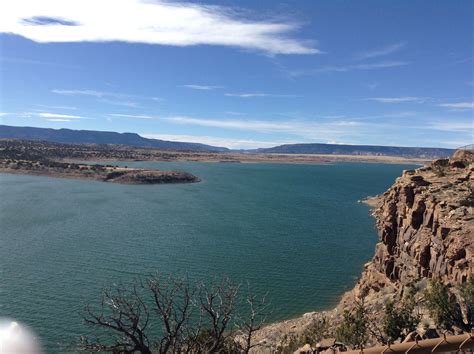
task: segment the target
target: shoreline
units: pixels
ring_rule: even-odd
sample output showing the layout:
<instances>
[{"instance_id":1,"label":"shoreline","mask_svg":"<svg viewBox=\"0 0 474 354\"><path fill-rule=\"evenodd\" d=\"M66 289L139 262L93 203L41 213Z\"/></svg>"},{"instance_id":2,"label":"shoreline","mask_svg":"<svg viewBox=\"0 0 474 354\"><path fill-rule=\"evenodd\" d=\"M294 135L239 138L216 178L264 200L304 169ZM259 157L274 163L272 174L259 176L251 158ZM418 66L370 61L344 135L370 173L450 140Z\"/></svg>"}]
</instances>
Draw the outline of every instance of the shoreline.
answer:
<instances>
[{"instance_id":1,"label":"shoreline","mask_svg":"<svg viewBox=\"0 0 474 354\"><path fill-rule=\"evenodd\" d=\"M429 162L426 159L391 156L373 156L351 155L327 155L305 154L278 154L272 155L268 154L262 155L255 154L223 155L231 158L226 160L222 159L222 155L209 156L208 154L199 155L191 154L183 156L181 152L171 158L161 158L157 156L151 156L148 158L135 159L131 158L101 157L96 157L92 156L88 157L74 158L69 157L58 160L66 162L83 161L91 161L104 163L117 161L118 162L190 162L209 163L236 164L240 163L247 164L265 163L266 164L322 164L345 163L369 163L392 164L411 164L421 166Z\"/></svg>"}]
</instances>

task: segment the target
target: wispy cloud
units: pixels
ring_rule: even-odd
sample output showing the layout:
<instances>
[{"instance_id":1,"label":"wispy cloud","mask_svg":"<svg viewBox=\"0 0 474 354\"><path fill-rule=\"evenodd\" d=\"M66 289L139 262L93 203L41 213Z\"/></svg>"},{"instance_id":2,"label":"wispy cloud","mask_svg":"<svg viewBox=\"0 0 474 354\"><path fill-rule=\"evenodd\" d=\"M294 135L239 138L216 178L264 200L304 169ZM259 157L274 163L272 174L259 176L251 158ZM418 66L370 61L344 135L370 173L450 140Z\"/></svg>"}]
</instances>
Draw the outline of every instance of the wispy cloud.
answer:
<instances>
[{"instance_id":1,"label":"wispy cloud","mask_svg":"<svg viewBox=\"0 0 474 354\"><path fill-rule=\"evenodd\" d=\"M242 112L230 111L225 111L224 113L228 115L237 116L245 116L246 114Z\"/></svg>"},{"instance_id":2,"label":"wispy cloud","mask_svg":"<svg viewBox=\"0 0 474 354\"><path fill-rule=\"evenodd\" d=\"M191 125L230 130L237 130L257 133L279 138L289 139L300 142L313 142L342 141L361 144L389 144L390 140L397 136L402 132L406 132L405 144L416 146L420 146L420 139L431 131L446 132L446 140L453 134L457 134L459 139L468 139L471 134L473 123L463 118L454 118L448 122L438 117L422 121L412 119L405 121L402 129L398 120L382 120L381 117L396 118L412 116L412 113L402 112L368 116L336 118L328 120L314 119L277 121L248 120L238 119L225 120L183 116L162 117L162 119L168 122L181 125Z\"/></svg>"},{"instance_id":3,"label":"wispy cloud","mask_svg":"<svg viewBox=\"0 0 474 354\"><path fill-rule=\"evenodd\" d=\"M184 116L173 116L161 118L167 121L175 124L186 125L193 125L207 127L255 132L265 134L271 134L278 133L300 138L313 140L315 139L327 141L328 139L337 140L343 135L348 132L354 133L354 128L365 125L356 121L342 120L326 122L311 121L305 120L278 121L246 120L224 120L203 118Z\"/></svg>"},{"instance_id":4,"label":"wispy cloud","mask_svg":"<svg viewBox=\"0 0 474 354\"><path fill-rule=\"evenodd\" d=\"M243 139L223 137L207 136L182 135L170 134L163 134L147 133L142 136L149 138L173 141L201 143L215 146L226 147L232 149L248 149L272 147L283 144L296 143L296 141L288 140L279 140L271 141L265 140Z\"/></svg>"},{"instance_id":5,"label":"wispy cloud","mask_svg":"<svg viewBox=\"0 0 474 354\"><path fill-rule=\"evenodd\" d=\"M455 103L447 103L439 104L438 106L455 109L465 110L472 109L474 108L474 102L457 102Z\"/></svg>"},{"instance_id":6,"label":"wispy cloud","mask_svg":"<svg viewBox=\"0 0 474 354\"><path fill-rule=\"evenodd\" d=\"M382 62L341 65L324 66L319 68L313 69L291 70L285 71L285 74L291 77L309 76L316 75L323 73L340 73L352 71L361 71L383 69L400 67L404 66L409 65L409 62L403 61L384 61Z\"/></svg>"},{"instance_id":7,"label":"wispy cloud","mask_svg":"<svg viewBox=\"0 0 474 354\"><path fill-rule=\"evenodd\" d=\"M403 97L375 97L367 98L367 100L382 103L391 103L395 104L400 103L422 103L426 101L426 98L417 97L409 96L405 96Z\"/></svg>"},{"instance_id":8,"label":"wispy cloud","mask_svg":"<svg viewBox=\"0 0 474 354\"><path fill-rule=\"evenodd\" d=\"M135 108L139 107L140 105L139 103L134 101L121 100L117 100L102 98L104 99L99 99L98 102L104 103L112 105L128 107Z\"/></svg>"},{"instance_id":9,"label":"wispy cloud","mask_svg":"<svg viewBox=\"0 0 474 354\"><path fill-rule=\"evenodd\" d=\"M290 127L286 124L276 123L274 123L267 121L241 120L227 120L209 119L199 118L184 116L174 116L163 118L166 120L177 124L186 125L196 125L200 126L222 128L231 129L250 130L262 132L277 131L283 131Z\"/></svg>"},{"instance_id":10,"label":"wispy cloud","mask_svg":"<svg viewBox=\"0 0 474 354\"><path fill-rule=\"evenodd\" d=\"M75 96L89 96L97 98L106 98L125 99L129 98L136 99L156 101L158 102L162 101L162 98L151 96L145 96L122 93L104 91L92 90L70 89L53 89L52 92L58 94L62 95Z\"/></svg>"},{"instance_id":11,"label":"wispy cloud","mask_svg":"<svg viewBox=\"0 0 474 354\"><path fill-rule=\"evenodd\" d=\"M145 119L150 120L148 119L153 119L153 117L149 115L140 115L122 114L107 114L110 116L119 118L134 119Z\"/></svg>"},{"instance_id":12,"label":"wispy cloud","mask_svg":"<svg viewBox=\"0 0 474 354\"><path fill-rule=\"evenodd\" d=\"M35 113L29 112L28 115L36 116L44 118L54 118L73 119L84 119L85 117L74 115L61 114L55 113L43 112Z\"/></svg>"},{"instance_id":13,"label":"wispy cloud","mask_svg":"<svg viewBox=\"0 0 474 354\"><path fill-rule=\"evenodd\" d=\"M151 96L145 96L122 93L103 91L93 90L71 89L54 89L50 92L61 95L72 96L83 96L96 98L98 102L114 105L135 108L140 106L140 103L136 101L146 101L161 102L162 98Z\"/></svg>"},{"instance_id":14,"label":"wispy cloud","mask_svg":"<svg viewBox=\"0 0 474 354\"><path fill-rule=\"evenodd\" d=\"M188 85L181 85L184 87L196 90L202 90L207 91L219 89L223 88L223 86L204 85L186 84Z\"/></svg>"},{"instance_id":15,"label":"wispy cloud","mask_svg":"<svg viewBox=\"0 0 474 354\"><path fill-rule=\"evenodd\" d=\"M54 106L48 105L38 104L34 106L50 109L67 110L77 110L77 107L71 106Z\"/></svg>"},{"instance_id":16,"label":"wispy cloud","mask_svg":"<svg viewBox=\"0 0 474 354\"><path fill-rule=\"evenodd\" d=\"M1 112L0 116L7 116L23 118L43 118L47 120L54 121L68 121L86 119L91 119L86 117L77 115L64 114L49 112Z\"/></svg>"},{"instance_id":17,"label":"wispy cloud","mask_svg":"<svg viewBox=\"0 0 474 354\"><path fill-rule=\"evenodd\" d=\"M435 121L424 126L424 128L432 129L436 130L452 132L460 132L469 133L470 131L471 135L474 128L474 121L469 122L463 121L449 121L451 122L443 121Z\"/></svg>"},{"instance_id":18,"label":"wispy cloud","mask_svg":"<svg viewBox=\"0 0 474 354\"><path fill-rule=\"evenodd\" d=\"M46 119L47 121L54 122L69 122L73 121L70 119L56 118L52 118L50 119Z\"/></svg>"},{"instance_id":19,"label":"wispy cloud","mask_svg":"<svg viewBox=\"0 0 474 354\"><path fill-rule=\"evenodd\" d=\"M78 66L60 63L58 62L52 62L33 59L14 57L5 57L1 56L0 58L0 62L17 64L38 65L44 65L60 67L69 68L78 68ZM0 13L0 17L1 19L1 15Z\"/></svg>"},{"instance_id":20,"label":"wispy cloud","mask_svg":"<svg viewBox=\"0 0 474 354\"><path fill-rule=\"evenodd\" d=\"M0 32L17 34L37 42L93 42L118 41L177 46L208 45L230 46L257 50L272 54L315 54L320 52L312 43L295 38L293 34L299 27L298 23L281 21L271 18L264 20L249 20L239 9L222 6L180 2L174 3L162 0L149 1L131 0L124 1L108 0L95 1L91 0L42 0L39 7L37 0L17 0L1 7L0 16Z\"/></svg>"},{"instance_id":21,"label":"wispy cloud","mask_svg":"<svg viewBox=\"0 0 474 354\"><path fill-rule=\"evenodd\" d=\"M108 97L114 97L119 98L124 96L123 94L119 94L115 93L99 91L91 90L73 90L57 89L53 89L52 92L57 94L75 96L92 96L97 98ZM129 95L124 95L127 96Z\"/></svg>"},{"instance_id":22,"label":"wispy cloud","mask_svg":"<svg viewBox=\"0 0 474 354\"><path fill-rule=\"evenodd\" d=\"M401 42L389 45L388 45L384 47L370 50L358 53L355 55L355 59L359 60L363 60L370 59L382 56L385 56L396 52L402 49L406 44L405 42Z\"/></svg>"},{"instance_id":23,"label":"wispy cloud","mask_svg":"<svg viewBox=\"0 0 474 354\"><path fill-rule=\"evenodd\" d=\"M257 92L255 93L225 93L225 96L231 97L250 98L263 97L284 98L291 98L300 97L297 95L291 95L277 94L261 93Z\"/></svg>"}]
</instances>

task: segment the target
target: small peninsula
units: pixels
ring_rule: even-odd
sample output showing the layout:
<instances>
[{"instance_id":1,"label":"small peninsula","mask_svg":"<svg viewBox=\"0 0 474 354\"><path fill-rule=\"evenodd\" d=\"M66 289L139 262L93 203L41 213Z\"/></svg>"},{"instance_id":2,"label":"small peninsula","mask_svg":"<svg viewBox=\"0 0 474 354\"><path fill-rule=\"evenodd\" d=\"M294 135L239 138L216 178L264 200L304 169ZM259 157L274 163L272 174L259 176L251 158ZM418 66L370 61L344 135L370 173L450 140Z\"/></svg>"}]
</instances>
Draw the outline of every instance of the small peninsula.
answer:
<instances>
[{"instance_id":1,"label":"small peninsula","mask_svg":"<svg viewBox=\"0 0 474 354\"><path fill-rule=\"evenodd\" d=\"M154 184L187 183L199 182L200 179L190 173L178 171L166 171L150 169L141 169L98 164L90 164L60 161L56 160L57 156L58 148L54 143L20 141L12 140L0 140L0 173L6 173L45 176L64 178L93 180L107 182L126 184Z\"/></svg>"}]
</instances>

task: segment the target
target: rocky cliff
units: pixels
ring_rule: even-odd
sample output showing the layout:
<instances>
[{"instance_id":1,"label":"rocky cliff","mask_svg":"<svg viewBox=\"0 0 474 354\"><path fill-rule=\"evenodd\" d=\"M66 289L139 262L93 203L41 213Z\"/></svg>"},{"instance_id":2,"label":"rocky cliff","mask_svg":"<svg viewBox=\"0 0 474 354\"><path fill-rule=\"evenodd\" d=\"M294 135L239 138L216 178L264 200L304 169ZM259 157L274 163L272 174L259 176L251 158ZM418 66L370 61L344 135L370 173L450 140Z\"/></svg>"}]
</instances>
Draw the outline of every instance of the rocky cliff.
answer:
<instances>
[{"instance_id":1,"label":"rocky cliff","mask_svg":"<svg viewBox=\"0 0 474 354\"><path fill-rule=\"evenodd\" d=\"M380 240L376 247L375 254L371 262L366 265L363 273L354 290L346 295L340 305L345 306L355 299L363 299L368 306L372 305L375 309L386 301L386 295L392 294L395 298L402 295L407 286L422 282L430 278L438 278L451 287L464 283L473 271L474 259L474 153L467 151L457 151L450 160L437 160L427 166L414 170L406 170L390 189L380 196L374 213Z\"/></svg>"},{"instance_id":2,"label":"rocky cliff","mask_svg":"<svg viewBox=\"0 0 474 354\"><path fill-rule=\"evenodd\" d=\"M405 171L385 193L371 200L380 242L376 245L374 258L364 266L364 270L354 289L345 294L336 308L330 311L308 313L299 318L270 325L259 332L254 339L261 344L259 351L264 352L271 352L283 347L290 349L292 343L302 345L301 339L324 317L334 328L340 321L344 310L353 308L357 302L363 300L374 321L381 317L384 305L390 300L400 300L409 287L415 286L420 293L426 286L430 278L437 278L454 289L461 283L466 282L469 276L473 274L474 258L474 152L462 150L455 153L451 159L436 160L431 164L418 169Z\"/></svg>"}]
</instances>

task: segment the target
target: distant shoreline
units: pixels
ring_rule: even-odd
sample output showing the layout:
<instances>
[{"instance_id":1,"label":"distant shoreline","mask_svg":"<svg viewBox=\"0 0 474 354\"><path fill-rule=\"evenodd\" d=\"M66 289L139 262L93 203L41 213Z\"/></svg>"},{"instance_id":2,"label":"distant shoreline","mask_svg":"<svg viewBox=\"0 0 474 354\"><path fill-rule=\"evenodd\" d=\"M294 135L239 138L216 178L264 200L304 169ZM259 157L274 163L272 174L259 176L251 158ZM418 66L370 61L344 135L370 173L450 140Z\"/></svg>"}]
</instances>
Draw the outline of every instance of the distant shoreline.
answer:
<instances>
[{"instance_id":1,"label":"distant shoreline","mask_svg":"<svg viewBox=\"0 0 474 354\"><path fill-rule=\"evenodd\" d=\"M66 158L61 160L66 161L93 161L102 163L115 161L126 162L191 162L214 163L271 163L294 164L328 164L341 162L362 163L405 164L423 165L430 161L426 159L391 156L350 155L341 155L299 154L266 154L254 153L250 154L236 153L210 153L188 152L159 151L166 155L166 158L158 156L150 156L147 158L134 159L128 158L116 158L112 157L102 158L96 158L92 156L87 158Z\"/></svg>"}]
</instances>

